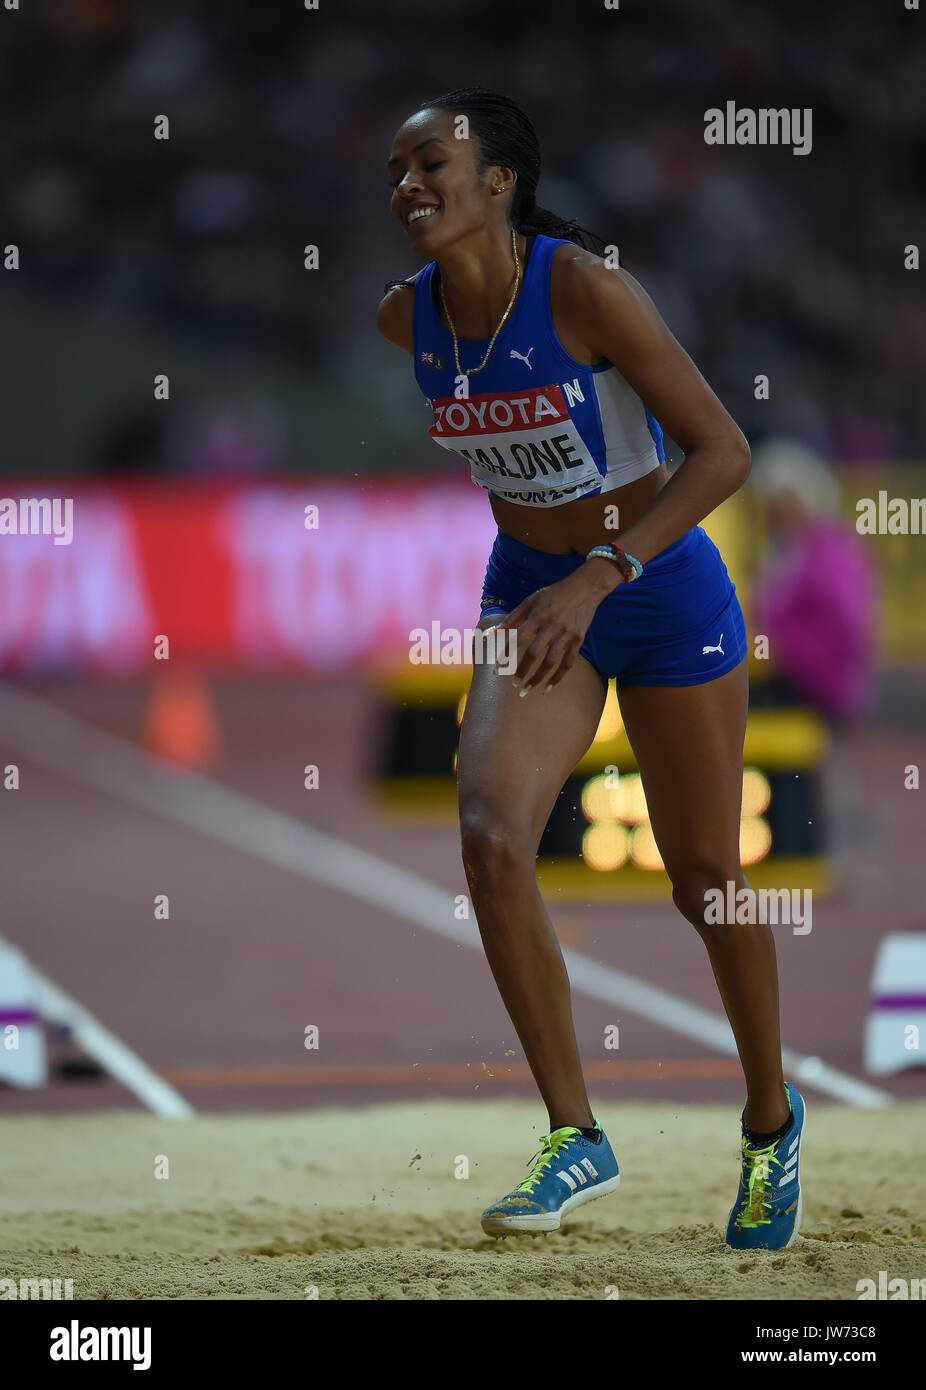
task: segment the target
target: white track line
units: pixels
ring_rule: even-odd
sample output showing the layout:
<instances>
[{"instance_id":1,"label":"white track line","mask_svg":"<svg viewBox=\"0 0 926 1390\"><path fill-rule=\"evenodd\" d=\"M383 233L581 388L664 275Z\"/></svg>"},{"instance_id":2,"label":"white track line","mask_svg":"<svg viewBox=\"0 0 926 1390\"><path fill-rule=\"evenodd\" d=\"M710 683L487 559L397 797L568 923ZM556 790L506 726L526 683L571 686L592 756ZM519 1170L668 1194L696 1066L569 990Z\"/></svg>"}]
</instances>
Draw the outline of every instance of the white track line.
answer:
<instances>
[{"instance_id":1,"label":"white track line","mask_svg":"<svg viewBox=\"0 0 926 1390\"><path fill-rule=\"evenodd\" d=\"M99 1061L108 1073L136 1095L153 1112L164 1116L184 1118L195 1113L186 1100L127 1046L107 1029L77 1001L63 991L26 957L31 982L35 989L35 1004L37 1012L45 1018L69 1026L76 1042ZM0 943L12 945L4 938L0 937Z\"/></svg>"},{"instance_id":2,"label":"white track line","mask_svg":"<svg viewBox=\"0 0 926 1390\"><path fill-rule=\"evenodd\" d=\"M467 947L483 950L475 924L454 919L454 893L195 773L179 774L127 741L87 724L49 701L9 685L0 685L0 726L2 740L43 766L103 792L310 880L321 883ZM569 949L563 952L573 986L588 996L622 1008L728 1055L737 1055L733 1036L726 1018ZM894 1103L891 1094L830 1066L821 1060L784 1049L785 1070L822 1093L856 1106L879 1107Z\"/></svg>"}]
</instances>

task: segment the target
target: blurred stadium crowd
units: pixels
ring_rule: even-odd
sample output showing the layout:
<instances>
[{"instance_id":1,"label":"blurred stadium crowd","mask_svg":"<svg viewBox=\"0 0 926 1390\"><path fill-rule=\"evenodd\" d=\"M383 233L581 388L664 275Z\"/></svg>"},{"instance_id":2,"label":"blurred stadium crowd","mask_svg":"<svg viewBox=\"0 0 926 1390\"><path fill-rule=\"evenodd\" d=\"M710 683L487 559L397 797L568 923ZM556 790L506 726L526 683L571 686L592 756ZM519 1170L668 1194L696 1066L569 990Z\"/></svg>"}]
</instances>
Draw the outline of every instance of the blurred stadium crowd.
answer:
<instances>
[{"instance_id":1,"label":"blurred stadium crowd","mask_svg":"<svg viewBox=\"0 0 926 1390\"><path fill-rule=\"evenodd\" d=\"M197 468L333 470L357 466L353 450L291 451L273 387L275 372L298 374L302 410L349 418L360 443L378 420L392 447L371 466L428 467L432 460L419 423L403 404L416 396L408 367L377 338L372 321L384 281L418 267L390 210L385 163L396 126L426 97L464 83L492 86L516 96L537 125L545 158L537 201L612 240L751 440L770 434L796 436L838 464L922 460L926 443L926 319L917 272L904 269L903 247L926 242L926 164L922 115L922 65L915 17L897 5L670 0L607 11L601 3L498 3L494 0L323 0L318 11L239 0L142 3L138 0L37 0L3 16L0 40L0 119L3 129L4 242L21 246L20 307L44 304L62 318L108 309L154 333L179 337L205 359L250 363L255 389L250 401L232 392L200 428ZM813 153L803 158L787 149L704 145L704 111L730 99L748 107L812 107ZM86 468L170 467L170 441L146 406L122 417L115 385L108 433L80 457ZM771 377L770 401L752 397L756 373ZM303 247L320 247L321 271L303 269ZM153 138L158 115L170 117L170 141Z\"/></svg>"}]
</instances>

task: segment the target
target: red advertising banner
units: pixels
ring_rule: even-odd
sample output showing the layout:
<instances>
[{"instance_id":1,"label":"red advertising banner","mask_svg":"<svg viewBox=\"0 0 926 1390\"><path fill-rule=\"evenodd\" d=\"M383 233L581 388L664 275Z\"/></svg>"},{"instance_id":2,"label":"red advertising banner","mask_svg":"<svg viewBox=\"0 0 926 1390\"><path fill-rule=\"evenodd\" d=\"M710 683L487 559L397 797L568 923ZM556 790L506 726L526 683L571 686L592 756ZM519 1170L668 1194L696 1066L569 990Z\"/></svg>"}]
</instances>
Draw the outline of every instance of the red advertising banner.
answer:
<instances>
[{"instance_id":1,"label":"red advertising banner","mask_svg":"<svg viewBox=\"0 0 926 1390\"><path fill-rule=\"evenodd\" d=\"M3 486L0 501L0 671L9 676L71 671L119 676L148 668L158 637L169 637L171 660L223 668L335 670L353 669L408 653L409 633L434 621L457 628L476 625L483 575L496 530L484 498L468 481L423 483L406 479L381 479L359 486L318 479L299 483L219 484L194 481L82 486L73 491L64 480ZM63 521L70 509L70 536Z\"/></svg>"}]
</instances>

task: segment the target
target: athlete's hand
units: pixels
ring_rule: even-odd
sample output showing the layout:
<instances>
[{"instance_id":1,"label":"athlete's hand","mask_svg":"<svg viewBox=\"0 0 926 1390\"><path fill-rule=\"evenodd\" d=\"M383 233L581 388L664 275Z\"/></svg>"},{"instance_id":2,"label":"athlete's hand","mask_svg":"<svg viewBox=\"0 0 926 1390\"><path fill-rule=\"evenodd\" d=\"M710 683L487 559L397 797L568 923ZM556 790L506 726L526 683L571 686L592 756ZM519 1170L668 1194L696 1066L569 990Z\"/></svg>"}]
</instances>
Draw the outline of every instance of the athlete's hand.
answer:
<instances>
[{"instance_id":1,"label":"athlete's hand","mask_svg":"<svg viewBox=\"0 0 926 1390\"><path fill-rule=\"evenodd\" d=\"M539 686L546 695L573 667L588 628L603 597L624 580L613 561L595 556L568 576L532 594L495 625L495 630L515 632L517 666L512 678L513 685L523 697Z\"/></svg>"}]
</instances>

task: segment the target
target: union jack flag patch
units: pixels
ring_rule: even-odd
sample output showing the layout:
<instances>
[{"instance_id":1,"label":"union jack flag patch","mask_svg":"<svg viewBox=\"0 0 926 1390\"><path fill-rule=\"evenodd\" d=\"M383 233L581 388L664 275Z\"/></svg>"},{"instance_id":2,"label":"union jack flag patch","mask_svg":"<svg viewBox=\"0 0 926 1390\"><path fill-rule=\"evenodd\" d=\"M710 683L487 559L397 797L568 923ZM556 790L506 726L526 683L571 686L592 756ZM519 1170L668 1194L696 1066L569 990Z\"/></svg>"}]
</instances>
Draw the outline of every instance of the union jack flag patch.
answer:
<instances>
[{"instance_id":1,"label":"union jack flag patch","mask_svg":"<svg viewBox=\"0 0 926 1390\"><path fill-rule=\"evenodd\" d=\"M440 355L433 352L422 351L420 354L420 364L423 366L428 366L439 370L443 369L444 364L443 359Z\"/></svg>"}]
</instances>

